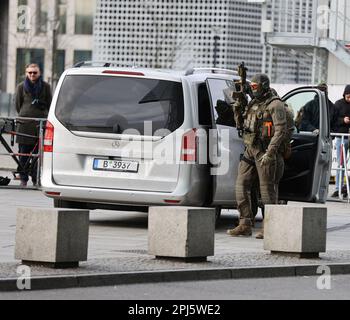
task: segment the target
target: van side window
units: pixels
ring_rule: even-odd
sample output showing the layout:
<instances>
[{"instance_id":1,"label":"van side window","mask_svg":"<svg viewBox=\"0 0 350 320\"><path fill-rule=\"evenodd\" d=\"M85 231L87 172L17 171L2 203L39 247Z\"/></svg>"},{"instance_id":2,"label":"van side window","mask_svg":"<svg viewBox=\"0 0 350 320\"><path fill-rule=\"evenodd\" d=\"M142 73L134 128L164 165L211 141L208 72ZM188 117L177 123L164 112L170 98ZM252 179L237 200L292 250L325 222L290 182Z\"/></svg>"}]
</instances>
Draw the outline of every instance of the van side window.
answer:
<instances>
[{"instance_id":1,"label":"van side window","mask_svg":"<svg viewBox=\"0 0 350 320\"><path fill-rule=\"evenodd\" d=\"M295 124L298 130L298 131L309 132L313 132L316 130L320 129L320 106L319 97L317 93L312 91L308 92L299 92L285 100L292 110L293 109L295 119Z\"/></svg>"},{"instance_id":2,"label":"van side window","mask_svg":"<svg viewBox=\"0 0 350 320\"><path fill-rule=\"evenodd\" d=\"M209 92L213 109L214 118L217 125L222 125L232 127L236 126L234 119L234 115L233 110L231 105L226 102L225 93L228 90L235 90L234 86L232 81L221 79L210 78L206 80L209 88Z\"/></svg>"},{"instance_id":3,"label":"van side window","mask_svg":"<svg viewBox=\"0 0 350 320\"><path fill-rule=\"evenodd\" d=\"M202 125L206 125L211 126L212 124L212 120L211 107L209 95L206 84L204 83L203 83L199 85L198 90L198 106L199 124Z\"/></svg>"}]
</instances>

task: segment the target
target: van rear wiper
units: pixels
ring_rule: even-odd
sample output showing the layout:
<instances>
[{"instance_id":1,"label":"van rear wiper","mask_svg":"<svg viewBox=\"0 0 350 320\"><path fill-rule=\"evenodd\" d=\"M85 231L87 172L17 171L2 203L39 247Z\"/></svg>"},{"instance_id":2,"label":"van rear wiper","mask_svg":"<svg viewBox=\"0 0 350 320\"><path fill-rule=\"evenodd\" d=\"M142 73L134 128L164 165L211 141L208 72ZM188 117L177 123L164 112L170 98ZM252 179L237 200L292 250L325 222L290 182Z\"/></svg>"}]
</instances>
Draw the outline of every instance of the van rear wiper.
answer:
<instances>
[{"instance_id":1,"label":"van rear wiper","mask_svg":"<svg viewBox=\"0 0 350 320\"><path fill-rule=\"evenodd\" d=\"M66 123L66 127L70 130L75 131L92 131L94 132L98 130L99 131L105 132L114 133L114 128L109 126L110 127L104 126L85 126L71 125L67 125Z\"/></svg>"}]
</instances>

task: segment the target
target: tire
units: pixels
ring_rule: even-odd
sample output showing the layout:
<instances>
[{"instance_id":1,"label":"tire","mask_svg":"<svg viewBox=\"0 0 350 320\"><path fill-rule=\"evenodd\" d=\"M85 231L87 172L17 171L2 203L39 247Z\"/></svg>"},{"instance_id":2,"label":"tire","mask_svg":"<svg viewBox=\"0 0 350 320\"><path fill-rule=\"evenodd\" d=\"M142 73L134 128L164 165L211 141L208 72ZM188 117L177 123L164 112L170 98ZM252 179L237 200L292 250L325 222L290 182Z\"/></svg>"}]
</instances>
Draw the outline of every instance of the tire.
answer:
<instances>
[{"instance_id":1,"label":"tire","mask_svg":"<svg viewBox=\"0 0 350 320\"><path fill-rule=\"evenodd\" d=\"M71 201L65 200L55 199L53 200L54 204L54 208L60 208L77 209L86 209L87 207L88 206L84 203Z\"/></svg>"},{"instance_id":2,"label":"tire","mask_svg":"<svg viewBox=\"0 0 350 320\"><path fill-rule=\"evenodd\" d=\"M222 209L219 205L218 207L215 207L215 224L217 225L220 220Z\"/></svg>"}]
</instances>

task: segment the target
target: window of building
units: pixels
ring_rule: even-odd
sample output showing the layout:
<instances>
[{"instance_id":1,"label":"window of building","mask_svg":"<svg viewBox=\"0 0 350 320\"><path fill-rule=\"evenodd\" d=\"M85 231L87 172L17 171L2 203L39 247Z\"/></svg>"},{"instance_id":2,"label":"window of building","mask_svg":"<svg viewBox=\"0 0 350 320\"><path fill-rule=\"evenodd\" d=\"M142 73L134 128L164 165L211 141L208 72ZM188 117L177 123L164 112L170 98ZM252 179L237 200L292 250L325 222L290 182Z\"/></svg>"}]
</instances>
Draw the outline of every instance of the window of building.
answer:
<instances>
[{"instance_id":1,"label":"window of building","mask_svg":"<svg viewBox=\"0 0 350 320\"><path fill-rule=\"evenodd\" d=\"M30 49L19 48L17 49L16 78L16 84L20 83L20 82L24 81L25 77L25 66L30 63L35 63L39 65L41 70L42 74L44 74L44 66L45 50L43 49Z\"/></svg>"},{"instance_id":2,"label":"window of building","mask_svg":"<svg viewBox=\"0 0 350 320\"><path fill-rule=\"evenodd\" d=\"M59 0L58 6L59 24L59 28L58 30L59 34L66 34L67 30L67 0Z\"/></svg>"},{"instance_id":3,"label":"window of building","mask_svg":"<svg viewBox=\"0 0 350 320\"><path fill-rule=\"evenodd\" d=\"M75 3L75 34L92 34L93 32L93 21L96 5L96 1L94 0L76 0Z\"/></svg>"},{"instance_id":4,"label":"window of building","mask_svg":"<svg viewBox=\"0 0 350 320\"><path fill-rule=\"evenodd\" d=\"M57 50L56 53L56 58L54 70L55 70L55 75L56 79L54 80L58 80L60 76L61 76L65 69L65 50Z\"/></svg>"},{"instance_id":5,"label":"window of building","mask_svg":"<svg viewBox=\"0 0 350 320\"><path fill-rule=\"evenodd\" d=\"M46 33L48 30L48 14L49 0L37 0L37 8L40 8L39 12L38 10L37 25L37 33Z\"/></svg>"},{"instance_id":6,"label":"window of building","mask_svg":"<svg viewBox=\"0 0 350 320\"><path fill-rule=\"evenodd\" d=\"M92 51L86 50L75 50L74 53L74 64L75 64L82 61L91 61L92 59Z\"/></svg>"}]
</instances>

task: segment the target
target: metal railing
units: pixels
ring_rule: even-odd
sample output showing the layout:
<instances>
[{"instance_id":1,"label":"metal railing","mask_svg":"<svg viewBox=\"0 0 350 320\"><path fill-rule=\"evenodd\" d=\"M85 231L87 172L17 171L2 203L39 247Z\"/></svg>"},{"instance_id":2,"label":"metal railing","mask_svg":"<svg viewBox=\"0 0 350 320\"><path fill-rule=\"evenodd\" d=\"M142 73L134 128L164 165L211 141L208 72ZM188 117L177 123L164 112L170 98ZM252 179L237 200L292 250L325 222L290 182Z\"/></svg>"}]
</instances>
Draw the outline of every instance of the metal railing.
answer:
<instances>
[{"instance_id":1,"label":"metal railing","mask_svg":"<svg viewBox=\"0 0 350 320\"><path fill-rule=\"evenodd\" d=\"M0 142L3 146L6 152L0 152L0 156L8 156L12 158L17 165L17 169L12 172L15 178L16 174L25 173L29 173L29 170L33 165L37 167L36 172L36 184L35 188L39 188L41 185L40 181L41 177L41 165L43 152L44 134L45 126L47 119L41 118L15 117L0 117ZM36 139L37 141L34 148L30 153L26 153L14 152L13 148L15 144L15 138L16 136ZM16 129L18 124L26 121L35 121L37 124L38 132L38 136L35 136L17 132ZM27 163L24 166L20 161L20 157L28 157ZM7 142L3 135L9 135L11 138L10 143Z\"/></svg>"},{"instance_id":2,"label":"metal railing","mask_svg":"<svg viewBox=\"0 0 350 320\"><path fill-rule=\"evenodd\" d=\"M346 142L348 145L349 143L350 134L333 133L330 135L337 138L341 138L340 153L340 159L337 159L337 167L335 170L340 173L339 174L338 184L339 196L338 194L339 199L343 200L343 196L342 192L343 182L344 176L346 179L346 187L347 191L348 203L350 203L349 173L348 169L349 155L349 147L347 153L345 147Z\"/></svg>"}]
</instances>

